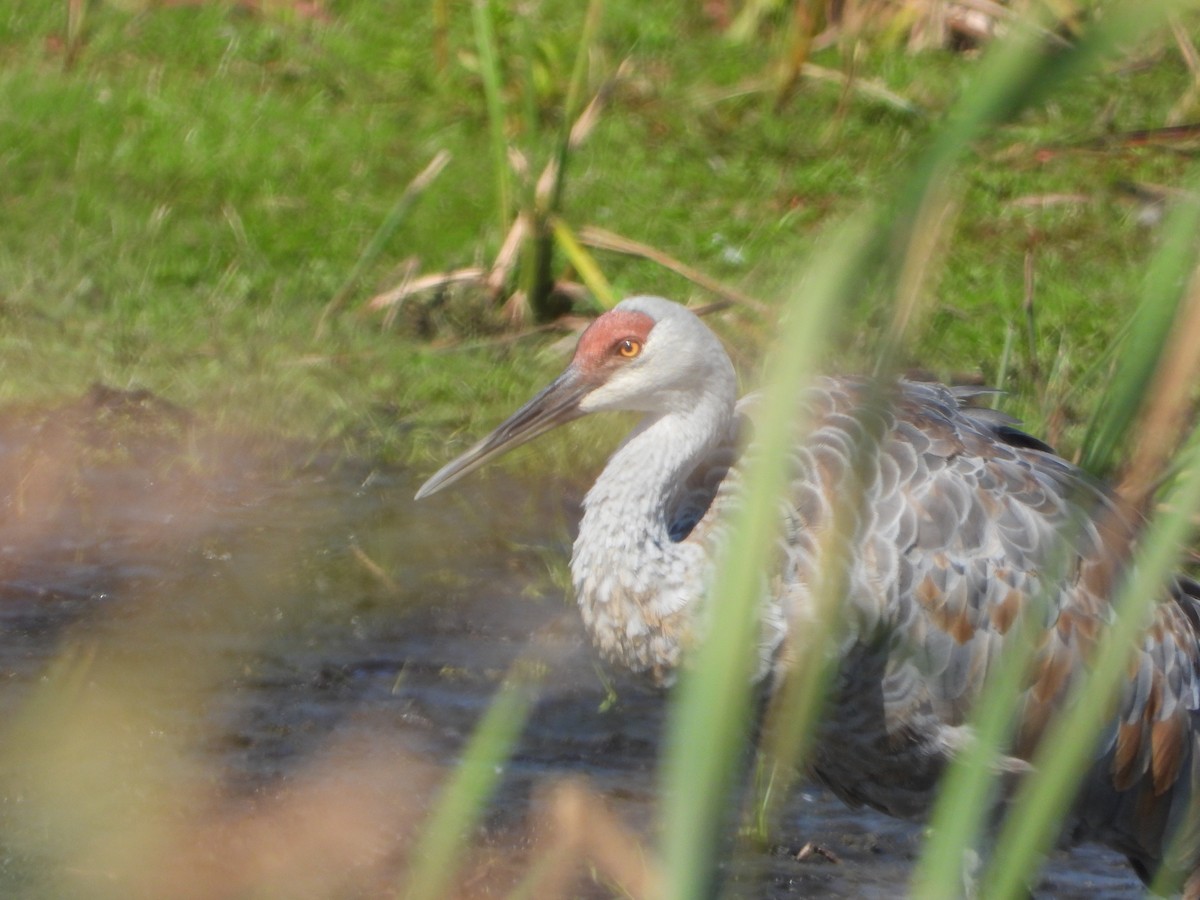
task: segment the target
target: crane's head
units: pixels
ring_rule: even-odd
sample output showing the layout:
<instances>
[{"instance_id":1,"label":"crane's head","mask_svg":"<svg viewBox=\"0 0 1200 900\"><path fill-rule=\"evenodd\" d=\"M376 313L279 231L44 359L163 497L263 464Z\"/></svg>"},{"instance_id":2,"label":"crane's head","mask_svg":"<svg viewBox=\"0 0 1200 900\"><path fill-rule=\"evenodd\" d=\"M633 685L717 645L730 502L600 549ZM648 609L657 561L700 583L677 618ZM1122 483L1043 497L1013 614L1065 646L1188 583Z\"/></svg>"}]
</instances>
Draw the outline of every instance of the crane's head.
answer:
<instances>
[{"instance_id":1,"label":"crane's head","mask_svg":"<svg viewBox=\"0 0 1200 900\"><path fill-rule=\"evenodd\" d=\"M416 500L428 496L511 449L554 428L594 411L621 410L660 414L690 411L702 402L716 402L732 409L737 383L728 357L716 336L683 306L655 296L630 297L599 317L582 334L571 362L561 375L481 441L437 472L417 491Z\"/></svg>"}]
</instances>

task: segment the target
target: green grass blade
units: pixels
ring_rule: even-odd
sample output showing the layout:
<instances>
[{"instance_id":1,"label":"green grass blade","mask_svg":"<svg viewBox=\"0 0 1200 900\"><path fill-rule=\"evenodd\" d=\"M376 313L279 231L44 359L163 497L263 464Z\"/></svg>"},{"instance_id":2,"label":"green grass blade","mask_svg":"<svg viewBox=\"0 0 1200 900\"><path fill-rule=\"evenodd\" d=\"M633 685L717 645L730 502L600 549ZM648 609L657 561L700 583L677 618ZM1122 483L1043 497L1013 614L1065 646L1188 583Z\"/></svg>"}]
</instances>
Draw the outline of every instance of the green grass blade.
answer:
<instances>
[{"instance_id":1,"label":"green grass blade","mask_svg":"<svg viewBox=\"0 0 1200 900\"><path fill-rule=\"evenodd\" d=\"M1106 393L1106 402L1098 405L1083 444L1081 465L1086 471L1105 475L1113 469L1124 446L1124 441L1142 405L1161 357L1161 352L1172 329L1189 274L1197 261L1197 235L1200 231L1200 201L1191 199L1181 203L1174 209L1164 232L1162 243L1146 273L1142 302L1134 317L1120 356L1116 373Z\"/></svg>"},{"instance_id":2,"label":"green grass blade","mask_svg":"<svg viewBox=\"0 0 1200 900\"><path fill-rule=\"evenodd\" d=\"M523 119L521 133L526 136L538 135L540 122L535 73L537 58L533 37L534 17L529 15L517 15L515 25L518 50L524 68L521 86L521 115ZM521 192L523 196L520 205L522 209L529 209L534 199L535 186L532 179L526 179L530 182L525 184Z\"/></svg>"},{"instance_id":3,"label":"green grass blade","mask_svg":"<svg viewBox=\"0 0 1200 900\"><path fill-rule=\"evenodd\" d=\"M514 213L511 185L511 175L508 162L505 109L502 91L503 80L489 0L474 0L472 7L473 23L488 116L493 173L497 194L497 212L500 235L506 234Z\"/></svg>"},{"instance_id":4,"label":"green grass blade","mask_svg":"<svg viewBox=\"0 0 1200 900\"><path fill-rule=\"evenodd\" d=\"M737 560L737 565L720 565L714 591L712 632L720 637L706 641L693 659L694 669L684 678L673 717L667 754L666 862L670 897L694 897L711 887L714 860L718 857L720 830L736 763L738 742L745 734L749 689L743 682L749 667L760 575L772 537L771 521L782 480L782 456L793 434L790 411L804 366L801 360L811 358L819 347L806 342L825 332L810 322L798 333L792 329L801 317L798 310L781 343L790 365L775 365L767 381L762 421L768 425L758 435L764 458L770 461L749 475L745 507L736 522L727 560ZM850 250L830 250L806 295L805 315L820 316L836 298L849 296L848 288L879 266L892 281L913 264L911 248L920 244L920 228L945 195L947 174L985 129L1016 114L1041 91L1078 70L1058 59L1050 62L1026 39L1011 41L992 54L941 135L904 186L887 222L882 244L862 233ZM882 348L881 375L888 371L900 345L895 335L888 335ZM785 730L796 744L805 726L794 724ZM817 704L801 692L801 704L809 716ZM808 674L800 687L807 688L821 680Z\"/></svg>"},{"instance_id":5,"label":"green grass blade","mask_svg":"<svg viewBox=\"0 0 1200 900\"><path fill-rule=\"evenodd\" d=\"M570 151L571 130L580 111L587 80L589 58L595 41L603 11L603 0L589 0L566 97L563 113L563 122L557 144L555 177L546 214L556 214L561 211L562 197Z\"/></svg>"},{"instance_id":6,"label":"green grass blade","mask_svg":"<svg viewBox=\"0 0 1200 900\"><path fill-rule=\"evenodd\" d=\"M579 242L569 226L561 218L555 217L550 222L556 242L578 273L580 277L596 299L606 310L612 308L619 299L613 290L594 259Z\"/></svg>"},{"instance_id":7,"label":"green grass blade","mask_svg":"<svg viewBox=\"0 0 1200 900\"><path fill-rule=\"evenodd\" d=\"M459 867L463 842L493 791L506 761L522 729L532 703L532 696L527 686L509 682L501 688L477 728L443 792L418 844L411 857L413 861L405 894L406 900L434 900L444 896Z\"/></svg>"},{"instance_id":8,"label":"green grass blade","mask_svg":"<svg viewBox=\"0 0 1200 900\"><path fill-rule=\"evenodd\" d=\"M912 896L935 898L960 896L963 889L963 864L966 852L974 848L983 832L986 817L997 786L996 753L1009 739L1020 694L1019 686L1030 655L1030 648L1019 642L1015 652L1006 653L990 676L989 685L975 708L972 720L976 742L958 758L943 782L932 818L932 835L913 874ZM994 49L977 76L925 163L925 172L908 189L917 196L963 155L969 138L990 123L1006 121L1030 103L1094 68L1112 52L1124 29L1133 27L1129 17L1146 14L1135 26L1144 29L1153 25L1153 10L1127 5L1109 23L1094 30L1073 48L1051 54L1032 40L1032 31ZM915 208L916 199L903 199L900 208ZM1005 358L1011 349L1011 329L1005 344ZM1009 871L1025 871L1006 862ZM899 225L903 229L906 217L900 216Z\"/></svg>"},{"instance_id":9,"label":"green grass blade","mask_svg":"<svg viewBox=\"0 0 1200 900\"><path fill-rule=\"evenodd\" d=\"M802 634L790 638L789 655L795 660L771 698L764 722L764 739L760 763L765 760L771 776L756 809L757 837L763 840L778 805L788 794L815 732L812 727L827 694L834 668L826 651L838 621L838 613L848 588L846 576L851 562L846 553L857 546L854 530L867 512L863 507L883 434L876 430L883 417L875 414L887 407L895 366L929 298L928 282L956 206L949 197L945 178L934 179L918 210L918 226L908 230L909 243L898 250L898 279L891 326L877 348L875 381L858 416L864 438L855 444L847 475L845 496L857 502L845 502L835 509L830 526L822 535L821 567L809 587L816 614ZM878 245L863 247L863 258L879 258ZM876 228L871 240L876 243L888 229Z\"/></svg>"},{"instance_id":10,"label":"green grass blade","mask_svg":"<svg viewBox=\"0 0 1200 900\"><path fill-rule=\"evenodd\" d=\"M442 76L448 67L449 57L449 0L432 0L433 35L434 59L437 73Z\"/></svg>"},{"instance_id":11,"label":"green grass blade","mask_svg":"<svg viewBox=\"0 0 1200 900\"><path fill-rule=\"evenodd\" d=\"M830 241L799 290L804 301L791 304L776 351L771 355L758 423L756 447L760 454L748 473L744 498L710 593L708 633L684 673L670 717L664 763L663 833L667 898L686 900L706 895L713 888L723 829L729 822L729 802L747 735L751 706L751 678L755 669L761 578L775 541L777 500L784 482L786 453L794 436L796 399L832 328L835 312L851 293L870 243L867 230L852 224Z\"/></svg>"},{"instance_id":12,"label":"green grass blade","mask_svg":"<svg viewBox=\"0 0 1200 900\"><path fill-rule=\"evenodd\" d=\"M910 896L936 900L953 900L964 893L964 864L968 852L976 848L984 831L985 819L996 798L998 774L995 765L997 750L1011 736L1013 717L1021 698L1021 681L1034 647L1031 639L1012 646L990 674L990 681L979 702L981 713L972 721L976 740L951 766L939 787L938 800L930 820L929 837L924 846L911 879Z\"/></svg>"},{"instance_id":13,"label":"green grass blade","mask_svg":"<svg viewBox=\"0 0 1200 900\"><path fill-rule=\"evenodd\" d=\"M374 263L422 195L450 161L450 154L444 150L438 152L430 162L407 186L356 262L337 292L326 305L319 320L316 335L319 340L324 335L329 317L343 306L353 292L366 269Z\"/></svg>"}]
</instances>

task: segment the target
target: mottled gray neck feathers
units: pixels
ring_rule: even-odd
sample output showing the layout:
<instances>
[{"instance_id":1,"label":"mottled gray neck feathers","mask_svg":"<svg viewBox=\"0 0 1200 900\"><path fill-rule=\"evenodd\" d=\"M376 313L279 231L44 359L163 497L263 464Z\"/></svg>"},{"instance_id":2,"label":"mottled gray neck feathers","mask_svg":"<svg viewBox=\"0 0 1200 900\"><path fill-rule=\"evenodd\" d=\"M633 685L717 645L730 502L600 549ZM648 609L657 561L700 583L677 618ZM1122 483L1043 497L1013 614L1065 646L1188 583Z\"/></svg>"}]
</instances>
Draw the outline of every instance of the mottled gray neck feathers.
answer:
<instances>
[{"instance_id":1,"label":"mottled gray neck feathers","mask_svg":"<svg viewBox=\"0 0 1200 900\"><path fill-rule=\"evenodd\" d=\"M670 519L690 474L720 443L727 440L732 418L732 398L713 395L686 411L647 416L614 455L584 501L584 513L571 564L578 602L594 642L607 658L638 671L650 671L661 681L668 681L683 649L691 639L695 603L703 596L710 566L708 550L695 541L672 541Z\"/></svg>"}]
</instances>

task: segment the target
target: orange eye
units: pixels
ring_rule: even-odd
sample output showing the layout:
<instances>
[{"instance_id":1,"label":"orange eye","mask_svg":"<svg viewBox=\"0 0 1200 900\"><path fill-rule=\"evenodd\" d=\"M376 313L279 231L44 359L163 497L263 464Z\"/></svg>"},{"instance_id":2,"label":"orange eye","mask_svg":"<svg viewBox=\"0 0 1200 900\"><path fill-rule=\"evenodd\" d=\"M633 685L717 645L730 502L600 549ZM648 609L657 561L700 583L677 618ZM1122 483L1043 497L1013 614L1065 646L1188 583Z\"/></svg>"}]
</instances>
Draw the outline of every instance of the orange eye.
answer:
<instances>
[{"instance_id":1,"label":"orange eye","mask_svg":"<svg viewBox=\"0 0 1200 900\"><path fill-rule=\"evenodd\" d=\"M633 358L638 356L642 349L642 344L636 340L630 339L626 339L617 344L617 350L618 354L625 358Z\"/></svg>"}]
</instances>

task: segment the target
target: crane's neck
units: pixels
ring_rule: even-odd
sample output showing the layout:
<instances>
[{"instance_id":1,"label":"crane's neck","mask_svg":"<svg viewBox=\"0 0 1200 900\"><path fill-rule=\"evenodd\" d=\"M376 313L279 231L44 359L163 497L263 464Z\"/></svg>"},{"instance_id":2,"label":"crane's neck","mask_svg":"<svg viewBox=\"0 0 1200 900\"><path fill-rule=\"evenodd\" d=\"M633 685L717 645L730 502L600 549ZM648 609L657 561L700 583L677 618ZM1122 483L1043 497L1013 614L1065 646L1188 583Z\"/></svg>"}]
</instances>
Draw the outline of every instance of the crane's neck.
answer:
<instances>
[{"instance_id":1,"label":"crane's neck","mask_svg":"<svg viewBox=\"0 0 1200 900\"><path fill-rule=\"evenodd\" d=\"M729 441L733 415L733 388L708 395L689 407L647 416L615 453L586 497L571 567L578 603L593 641L607 658L638 672L648 671L661 681L669 681L683 649L692 639L692 625L710 573L709 549L699 540L679 540L679 531L671 526L688 478L721 445Z\"/></svg>"}]
</instances>

